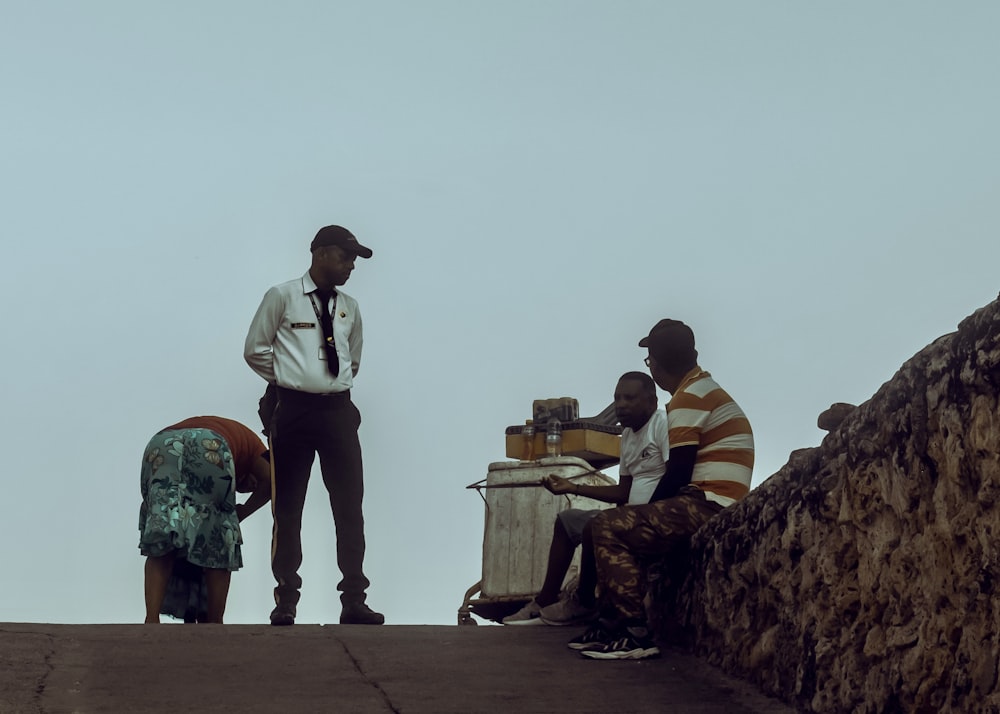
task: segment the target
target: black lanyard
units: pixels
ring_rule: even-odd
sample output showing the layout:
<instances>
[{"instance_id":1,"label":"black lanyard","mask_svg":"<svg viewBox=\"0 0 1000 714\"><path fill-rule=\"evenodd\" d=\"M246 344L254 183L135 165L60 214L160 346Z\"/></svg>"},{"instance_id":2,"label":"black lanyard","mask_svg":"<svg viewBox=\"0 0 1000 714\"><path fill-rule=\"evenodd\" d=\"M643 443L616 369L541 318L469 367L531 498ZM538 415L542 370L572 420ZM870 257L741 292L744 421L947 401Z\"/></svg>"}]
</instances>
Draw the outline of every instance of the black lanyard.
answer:
<instances>
[{"instance_id":1,"label":"black lanyard","mask_svg":"<svg viewBox=\"0 0 1000 714\"><path fill-rule=\"evenodd\" d=\"M320 298L317 294L318 290L309 293L310 303L318 320L322 318L322 308L319 302ZM330 313L331 317L335 314L337 302L337 292L333 291L332 295L333 305L330 309Z\"/></svg>"},{"instance_id":2,"label":"black lanyard","mask_svg":"<svg viewBox=\"0 0 1000 714\"><path fill-rule=\"evenodd\" d=\"M333 318L336 308L336 290L332 296L334 304L332 311L328 309L329 303L329 298L319 295L315 295L316 299L313 299L315 293L310 293L310 301L316 314L323 339L323 346L326 352L327 360L327 368L334 377L339 376L339 358L336 348L333 326ZM320 300L325 301L317 305Z\"/></svg>"}]
</instances>

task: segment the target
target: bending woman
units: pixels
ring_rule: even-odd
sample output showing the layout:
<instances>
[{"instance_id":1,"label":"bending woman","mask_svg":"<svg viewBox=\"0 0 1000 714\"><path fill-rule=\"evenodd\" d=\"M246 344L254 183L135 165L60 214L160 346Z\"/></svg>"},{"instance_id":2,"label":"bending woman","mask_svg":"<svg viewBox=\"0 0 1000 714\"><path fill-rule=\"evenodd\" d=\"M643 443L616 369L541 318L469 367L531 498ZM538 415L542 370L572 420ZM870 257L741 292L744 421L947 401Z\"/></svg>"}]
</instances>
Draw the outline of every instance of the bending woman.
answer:
<instances>
[{"instance_id":1,"label":"bending woman","mask_svg":"<svg viewBox=\"0 0 1000 714\"><path fill-rule=\"evenodd\" d=\"M147 557L145 568L145 623L159 623L160 613L191 621L222 623L228 594L231 572L242 567L240 522L269 501L271 489L267 449L257 435L242 423L216 416L192 417L162 430L153 437L146 448L141 469L140 552ZM237 506L235 492L252 493L245 503Z\"/></svg>"}]
</instances>

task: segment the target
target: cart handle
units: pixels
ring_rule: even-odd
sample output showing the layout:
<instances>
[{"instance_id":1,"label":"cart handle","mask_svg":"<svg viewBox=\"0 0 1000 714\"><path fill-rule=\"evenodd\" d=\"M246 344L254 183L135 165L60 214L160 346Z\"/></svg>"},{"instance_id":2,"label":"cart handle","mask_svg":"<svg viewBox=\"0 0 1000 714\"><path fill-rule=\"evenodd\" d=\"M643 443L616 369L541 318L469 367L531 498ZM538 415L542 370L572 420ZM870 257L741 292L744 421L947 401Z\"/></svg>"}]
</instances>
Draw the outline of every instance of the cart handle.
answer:
<instances>
[{"instance_id":1,"label":"cart handle","mask_svg":"<svg viewBox=\"0 0 1000 714\"><path fill-rule=\"evenodd\" d=\"M531 481L511 483L487 485L483 485L487 479L483 479L465 487L468 489L496 489L511 488L532 487L542 485L544 479L540 479L536 481ZM576 478L593 474L602 473L600 469L590 469L574 475L569 478Z\"/></svg>"}]
</instances>

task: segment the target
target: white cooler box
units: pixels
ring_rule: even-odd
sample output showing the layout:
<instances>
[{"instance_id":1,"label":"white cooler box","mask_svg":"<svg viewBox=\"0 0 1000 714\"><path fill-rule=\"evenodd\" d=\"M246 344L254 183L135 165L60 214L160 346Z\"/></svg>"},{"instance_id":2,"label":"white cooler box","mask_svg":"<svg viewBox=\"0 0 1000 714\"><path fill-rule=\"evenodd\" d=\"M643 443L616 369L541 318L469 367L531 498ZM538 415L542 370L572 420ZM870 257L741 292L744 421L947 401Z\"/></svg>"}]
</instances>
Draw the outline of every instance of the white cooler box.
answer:
<instances>
[{"instance_id":1,"label":"white cooler box","mask_svg":"<svg viewBox=\"0 0 1000 714\"><path fill-rule=\"evenodd\" d=\"M581 484L596 485L613 485L618 482L602 473L593 473L589 463L578 457L563 456L536 460L495 462L489 465L486 486L481 492L486 502L481 591L484 599L523 595L527 600L540 590L544 579L555 518L560 511L570 508L605 509L615 505L575 495L553 495L540 484L541 479L549 474L555 474ZM579 548L566 579L570 580L578 572Z\"/></svg>"}]
</instances>

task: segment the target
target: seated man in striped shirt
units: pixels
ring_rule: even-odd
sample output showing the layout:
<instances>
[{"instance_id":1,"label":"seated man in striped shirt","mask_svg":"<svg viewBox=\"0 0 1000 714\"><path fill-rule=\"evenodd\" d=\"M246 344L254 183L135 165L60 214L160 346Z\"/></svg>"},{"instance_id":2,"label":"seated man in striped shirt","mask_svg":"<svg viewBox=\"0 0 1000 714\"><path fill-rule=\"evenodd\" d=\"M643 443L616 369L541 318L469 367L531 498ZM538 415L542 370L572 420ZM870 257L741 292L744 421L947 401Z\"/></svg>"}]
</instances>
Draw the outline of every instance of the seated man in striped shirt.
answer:
<instances>
[{"instance_id":1,"label":"seated man in striped shirt","mask_svg":"<svg viewBox=\"0 0 1000 714\"><path fill-rule=\"evenodd\" d=\"M667 557L715 514L745 496L749 492L754 455L753 437L748 419L733 399L698 365L692 330L679 320L662 319L638 345L648 349L647 365L656 384L673 395L666 409L670 449L666 469L648 504L621 507L604 511L593 520L592 533L602 619L581 636L568 643L570 647L593 659L639 659L660 654L646 627L643 603L645 578L640 563L643 559Z\"/></svg>"}]
</instances>

